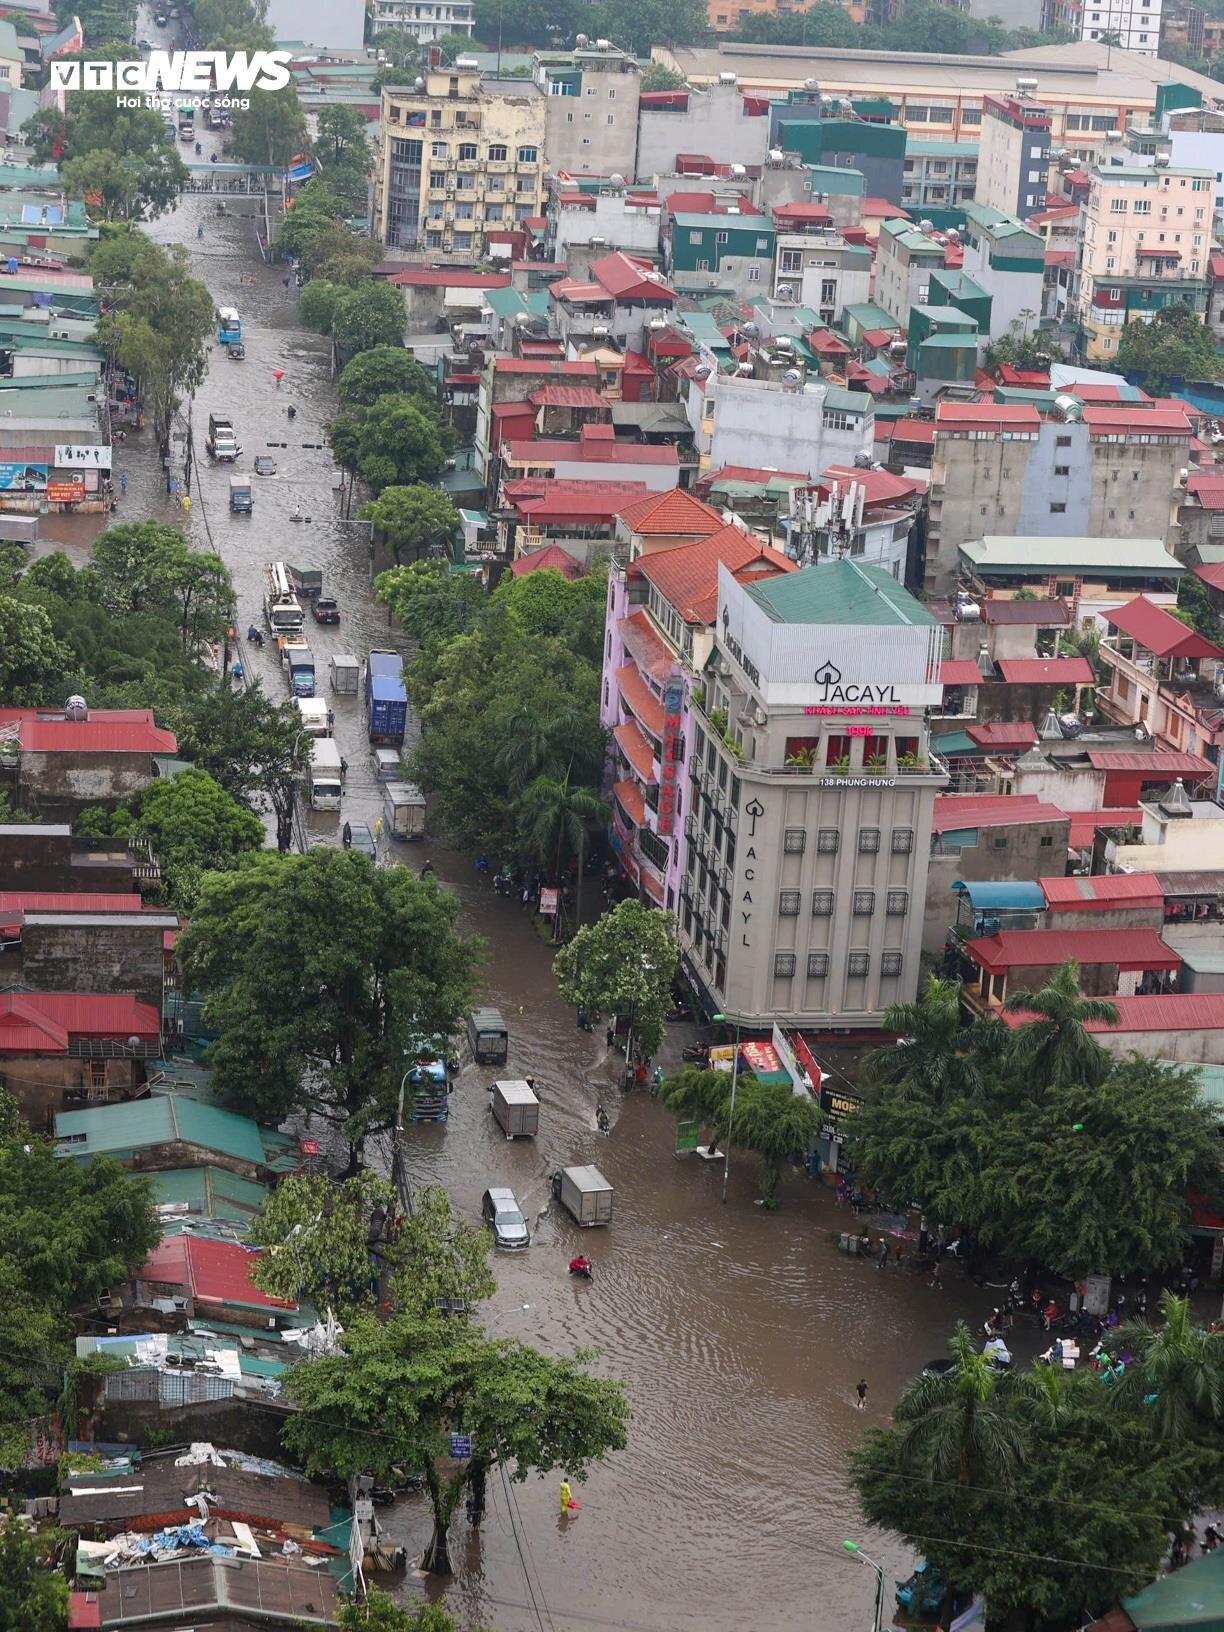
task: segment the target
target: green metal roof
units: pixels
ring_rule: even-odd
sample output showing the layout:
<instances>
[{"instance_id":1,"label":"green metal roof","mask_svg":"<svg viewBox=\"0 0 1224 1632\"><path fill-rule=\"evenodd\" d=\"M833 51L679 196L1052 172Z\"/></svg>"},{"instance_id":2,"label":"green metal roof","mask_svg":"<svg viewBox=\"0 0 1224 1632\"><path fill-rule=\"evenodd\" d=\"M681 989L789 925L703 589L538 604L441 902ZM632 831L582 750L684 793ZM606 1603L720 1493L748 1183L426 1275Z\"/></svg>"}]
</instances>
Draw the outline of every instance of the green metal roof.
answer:
<instances>
[{"instance_id":1,"label":"green metal roof","mask_svg":"<svg viewBox=\"0 0 1224 1632\"><path fill-rule=\"evenodd\" d=\"M1224 1549L1216 1549L1153 1583L1134 1596L1124 1599L1122 1607L1139 1632L1224 1632Z\"/></svg>"},{"instance_id":2,"label":"green metal roof","mask_svg":"<svg viewBox=\"0 0 1224 1632\"><path fill-rule=\"evenodd\" d=\"M866 191L864 172L854 169L837 166L805 165L809 178L807 185L808 192L814 194L820 193L859 196L864 196Z\"/></svg>"},{"instance_id":3,"label":"green metal roof","mask_svg":"<svg viewBox=\"0 0 1224 1632\"><path fill-rule=\"evenodd\" d=\"M930 348L955 350L976 349L980 336L974 331L951 331L947 332L932 332L920 341L923 350Z\"/></svg>"},{"instance_id":4,"label":"green metal roof","mask_svg":"<svg viewBox=\"0 0 1224 1632\"><path fill-rule=\"evenodd\" d=\"M979 151L979 143L975 141L961 141L918 138L911 135L907 140L905 152L907 157L923 157L977 159Z\"/></svg>"},{"instance_id":5,"label":"green metal roof","mask_svg":"<svg viewBox=\"0 0 1224 1632\"><path fill-rule=\"evenodd\" d=\"M271 1194L268 1187L212 1165L202 1167L161 1171L152 1174L155 1205L186 1205L192 1213L237 1223L247 1223Z\"/></svg>"},{"instance_id":6,"label":"green metal roof","mask_svg":"<svg viewBox=\"0 0 1224 1632\"><path fill-rule=\"evenodd\" d=\"M676 325L686 330L692 337L713 350L730 351L730 342L722 333L716 321L709 313L689 311L678 314Z\"/></svg>"},{"instance_id":7,"label":"green metal roof","mask_svg":"<svg viewBox=\"0 0 1224 1632\"><path fill-rule=\"evenodd\" d=\"M139 1150L179 1140L254 1164L264 1164L268 1158L262 1129L250 1118L193 1100L170 1095L56 1114L56 1138L75 1142L61 1146L57 1154L79 1157Z\"/></svg>"},{"instance_id":8,"label":"green metal roof","mask_svg":"<svg viewBox=\"0 0 1224 1632\"><path fill-rule=\"evenodd\" d=\"M823 408L861 416L865 416L873 411L873 399L868 393L849 390L841 387L831 386L827 389Z\"/></svg>"},{"instance_id":9,"label":"green metal roof","mask_svg":"<svg viewBox=\"0 0 1224 1632\"><path fill-rule=\"evenodd\" d=\"M974 754L981 753L980 749L964 731L937 737L932 736L930 740L930 749L938 755Z\"/></svg>"},{"instance_id":10,"label":"green metal roof","mask_svg":"<svg viewBox=\"0 0 1224 1632\"><path fill-rule=\"evenodd\" d=\"M886 310L873 302L848 304L843 309L843 319L852 318L865 331L884 329L890 330L899 328L898 320Z\"/></svg>"},{"instance_id":11,"label":"green metal roof","mask_svg":"<svg viewBox=\"0 0 1224 1632\"><path fill-rule=\"evenodd\" d=\"M1186 569L1168 552L1159 538L1130 538L987 535L979 539L961 543L960 552L983 574L1023 571L1063 572L1071 577L1082 571L1106 573L1109 577L1140 576L1179 576Z\"/></svg>"},{"instance_id":12,"label":"green metal roof","mask_svg":"<svg viewBox=\"0 0 1224 1632\"><path fill-rule=\"evenodd\" d=\"M526 303L522 295L511 286L485 289L481 293L482 304L487 305L499 319L509 318L527 309Z\"/></svg>"},{"instance_id":13,"label":"green metal roof","mask_svg":"<svg viewBox=\"0 0 1224 1632\"><path fill-rule=\"evenodd\" d=\"M879 568L844 560L826 565L810 567L772 579L746 585L745 590L774 622L877 627L933 626L937 620L887 572Z\"/></svg>"}]
</instances>

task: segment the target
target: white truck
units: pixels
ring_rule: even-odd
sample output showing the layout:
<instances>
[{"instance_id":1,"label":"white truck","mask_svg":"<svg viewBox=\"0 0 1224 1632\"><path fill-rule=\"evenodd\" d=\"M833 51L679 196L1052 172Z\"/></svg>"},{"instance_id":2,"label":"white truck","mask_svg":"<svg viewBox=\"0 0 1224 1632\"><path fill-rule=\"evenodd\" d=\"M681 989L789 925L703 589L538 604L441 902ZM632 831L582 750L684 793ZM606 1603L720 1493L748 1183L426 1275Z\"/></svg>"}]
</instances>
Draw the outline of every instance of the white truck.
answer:
<instances>
[{"instance_id":1,"label":"white truck","mask_svg":"<svg viewBox=\"0 0 1224 1632\"><path fill-rule=\"evenodd\" d=\"M383 790L384 815L386 830L392 839L402 841L421 841L425 835L425 797L417 785L395 780L385 784Z\"/></svg>"},{"instance_id":2,"label":"white truck","mask_svg":"<svg viewBox=\"0 0 1224 1632\"><path fill-rule=\"evenodd\" d=\"M308 777L311 809L340 811L342 792L342 771L340 749L332 738L317 738L311 744Z\"/></svg>"},{"instance_id":3,"label":"white truck","mask_svg":"<svg viewBox=\"0 0 1224 1632\"><path fill-rule=\"evenodd\" d=\"M493 1083L491 1089L491 1112L508 1139L536 1136L539 1129L539 1101L533 1089L523 1080L500 1080Z\"/></svg>"},{"instance_id":4,"label":"white truck","mask_svg":"<svg viewBox=\"0 0 1224 1632\"><path fill-rule=\"evenodd\" d=\"M303 730L312 737L322 738L331 736L334 719L331 711L325 699L298 697L294 700L301 717Z\"/></svg>"},{"instance_id":5,"label":"white truck","mask_svg":"<svg viewBox=\"0 0 1224 1632\"><path fill-rule=\"evenodd\" d=\"M584 1228L608 1225L612 1222L613 1198L612 1186L593 1164L559 1169L552 1176L553 1194L571 1214L578 1224Z\"/></svg>"}]
</instances>

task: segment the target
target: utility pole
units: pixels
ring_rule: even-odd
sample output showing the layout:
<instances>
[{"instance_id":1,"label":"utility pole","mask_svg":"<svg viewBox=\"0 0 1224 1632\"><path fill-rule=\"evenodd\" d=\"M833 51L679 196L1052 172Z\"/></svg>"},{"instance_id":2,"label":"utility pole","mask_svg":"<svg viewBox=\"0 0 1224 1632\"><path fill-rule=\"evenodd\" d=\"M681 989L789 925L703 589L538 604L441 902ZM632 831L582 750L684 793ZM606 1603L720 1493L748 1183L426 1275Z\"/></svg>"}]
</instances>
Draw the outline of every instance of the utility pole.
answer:
<instances>
[{"instance_id":1,"label":"utility pole","mask_svg":"<svg viewBox=\"0 0 1224 1632\"><path fill-rule=\"evenodd\" d=\"M184 488L186 495L190 496L191 490L193 455L193 416L194 396L190 396L188 403L186 441L184 471Z\"/></svg>"}]
</instances>

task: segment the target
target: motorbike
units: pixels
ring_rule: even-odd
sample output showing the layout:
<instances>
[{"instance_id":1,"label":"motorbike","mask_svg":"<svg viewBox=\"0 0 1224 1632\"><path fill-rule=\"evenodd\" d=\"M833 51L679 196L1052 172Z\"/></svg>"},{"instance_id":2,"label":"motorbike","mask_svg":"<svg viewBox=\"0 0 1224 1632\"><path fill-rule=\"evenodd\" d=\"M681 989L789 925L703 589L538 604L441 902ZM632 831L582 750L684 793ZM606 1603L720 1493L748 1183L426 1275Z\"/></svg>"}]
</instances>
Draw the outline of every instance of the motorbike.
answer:
<instances>
[{"instance_id":1,"label":"motorbike","mask_svg":"<svg viewBox=\"0 0 1224 1632\"><path fill-rule=\"evenodd\" d=\"M194 145L194 151L197 156L202 154L202 142L196 141Z\"/></svg>"},{"instance_id":2,"label":"motorbike","mask_svg":"<svg viewBox=\"0 0 1224 1632\"><path fill-rule=\"evenodd\" d=\"M682 1058L684 1062L705 1065L709 1063L710 1055L709 1045L693 1045L682 1049Z\"/></svg>"},{"instance_id":3,"label":"motorbike","mask_svg":"<svg viewBox=\"0 0 1224 1632\"><path fill-rule=\"evenodd\" d=\"M253 624L248 627L247 636L247 641L261 649L264 644L264 637L262 632Z\"/></svg>"},{"instance_id":4,"label":"motorbike","mask_svg":"<svg viewBox=\"0 0 1224 1632\"><path fill-rule=\"evenodd\" d=\"M593 1266L590 1260L582 1256L577 1256L569 1262L569 1273L578 1278L589 1280L593 1279Z\"/></svg>"}]
</instances>

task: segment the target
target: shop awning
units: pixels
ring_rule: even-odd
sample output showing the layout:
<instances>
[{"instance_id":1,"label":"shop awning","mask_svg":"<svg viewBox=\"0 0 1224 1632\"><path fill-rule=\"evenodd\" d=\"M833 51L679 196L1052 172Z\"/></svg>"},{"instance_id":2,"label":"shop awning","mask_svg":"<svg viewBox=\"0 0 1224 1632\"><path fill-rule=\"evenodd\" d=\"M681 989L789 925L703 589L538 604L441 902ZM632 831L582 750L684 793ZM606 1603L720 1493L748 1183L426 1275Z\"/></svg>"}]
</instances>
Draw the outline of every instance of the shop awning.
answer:
<instances>
[{"instance_id":1,"label":"shop awning","mask_svg":"<svg viewBox=\"0 0 1224 1632\"><path fill-rule=\"evenodd\" d=\"M964 894L975 910L1006 910L1027 911L1042 910L1045 905L1045 898L1040 883L1024 880L1002 881L957 881L952 884L953 890Z\"/></svg>"},{"instance_id":2,"label":"shop awning","mask_svg":"<svg viewBox=\"0 0 1224 1632\"><path fill-rule=\"evenodd\" d=\"M634 723L627 722L614 728L613 735L618 747L626 759L642 780L653 783L657 780L653 768L653 753L642 733Z\"/></svg>"},{"instance_id":3,"label":"shop awning","mask_svg":"<svg viewBox=\"0 0 1224 1632\"><path fill-rule=\"evenodd\" d=\"M625 779L614 784L611 791L629 821L636 827L641 827L645 817L645 803L643 794L635 782Z\"/></svg>"}]
</instances>

